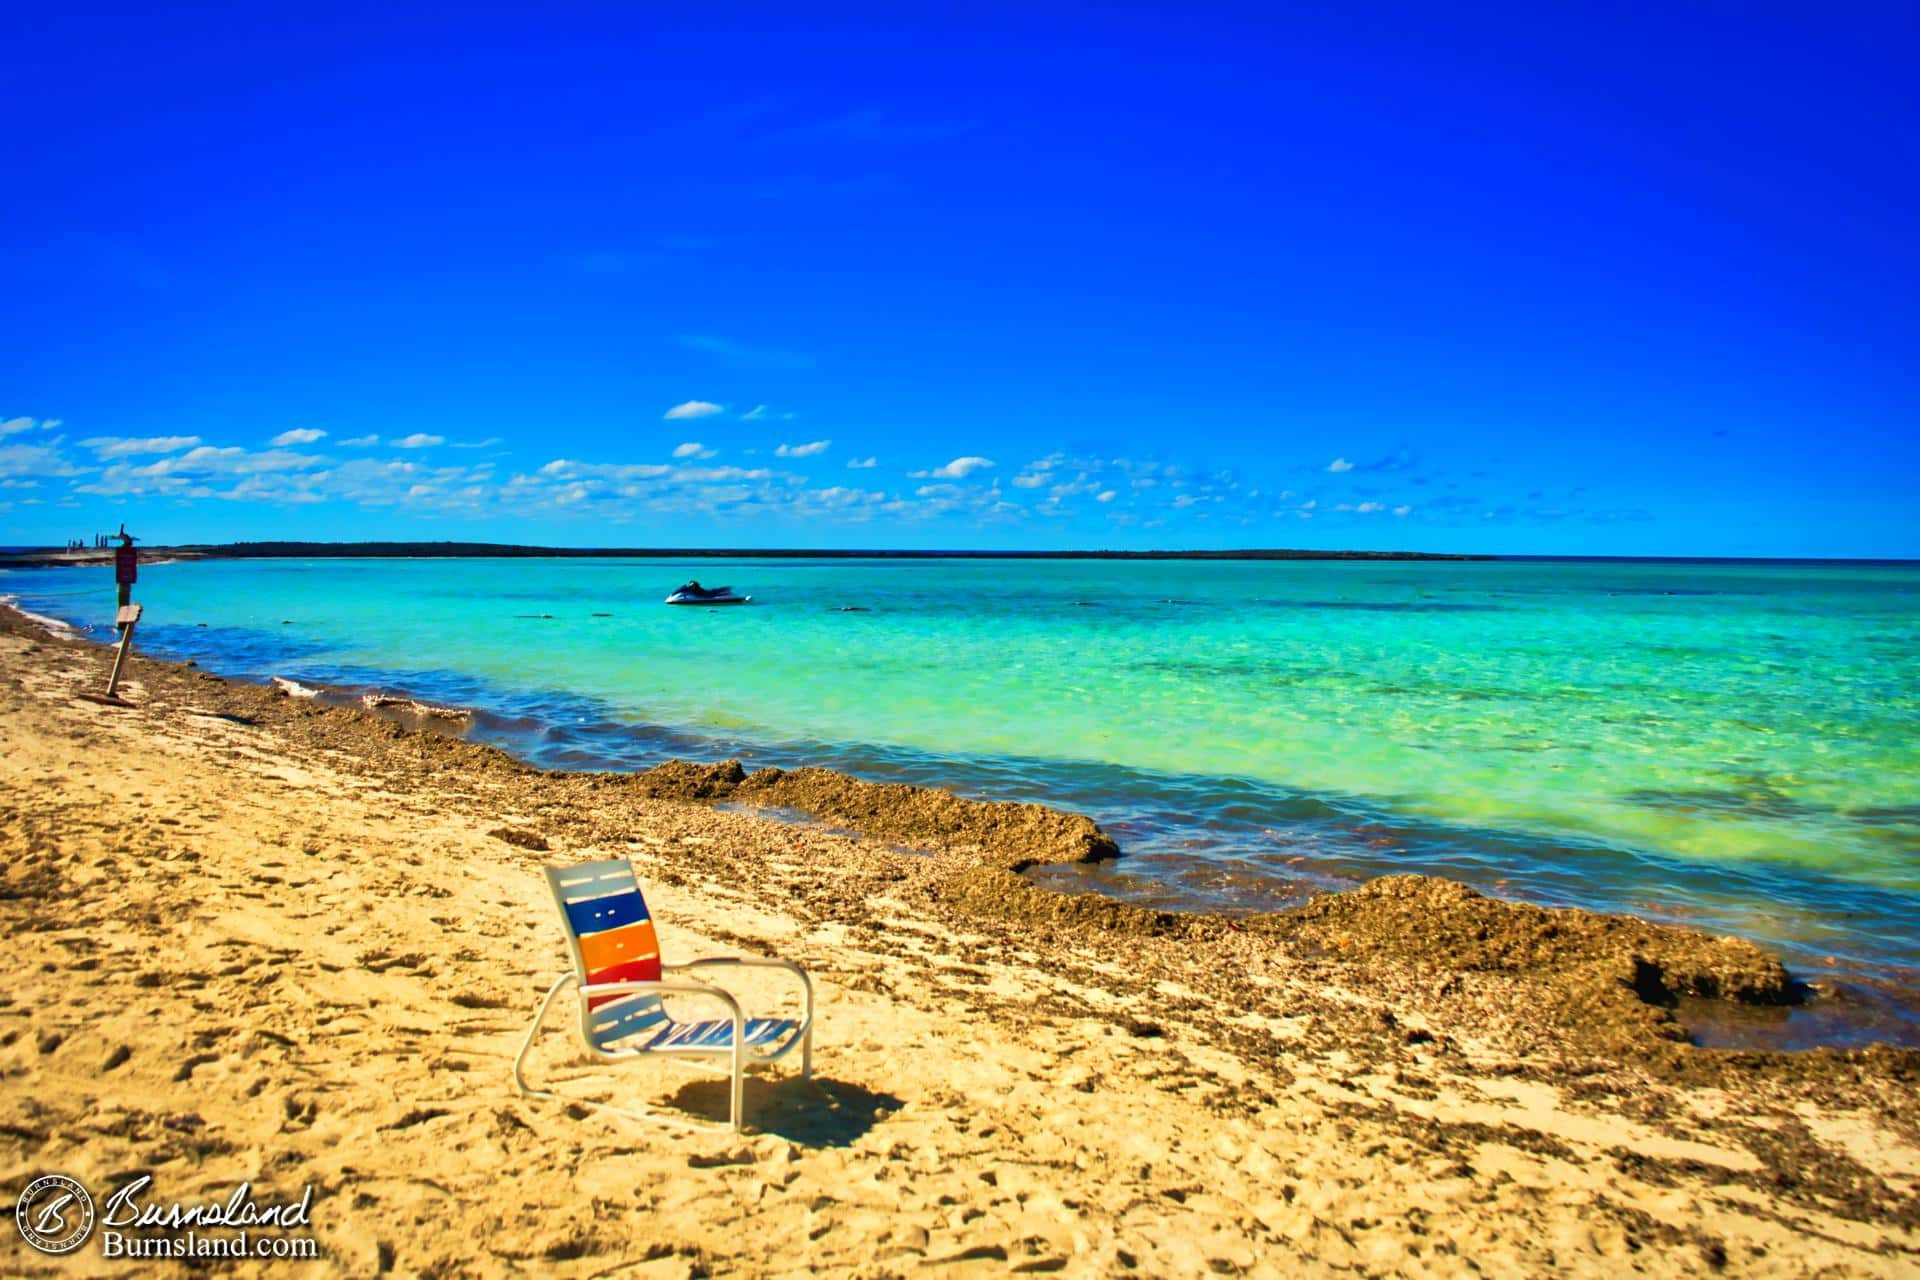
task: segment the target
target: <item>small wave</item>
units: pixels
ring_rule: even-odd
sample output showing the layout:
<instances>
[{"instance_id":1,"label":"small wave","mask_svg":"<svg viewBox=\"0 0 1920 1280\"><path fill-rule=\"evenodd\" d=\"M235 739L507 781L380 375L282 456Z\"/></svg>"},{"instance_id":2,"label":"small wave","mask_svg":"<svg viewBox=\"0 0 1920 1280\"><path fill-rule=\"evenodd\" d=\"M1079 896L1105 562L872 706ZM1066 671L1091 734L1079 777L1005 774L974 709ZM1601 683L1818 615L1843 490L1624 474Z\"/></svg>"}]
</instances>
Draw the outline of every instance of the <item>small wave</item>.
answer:
<instances>
[{"instance_id":1,"label":"small wave","mask_svg":"<svg viewBox=\"0 0 1920 1280\"><path fill-rule=\"evenodd\" d=\"M53 637L63 638L81 632L91 631L93 627L83 624L77 627L60 619L35 613L20 607L10 600L6 602L24 618L38 626Z\"/></svg>"},{"instance_id":2,"label":"small wave","mask_svg":"<svg viewBox=\"0 0 1920 1280\"><path fill-rule=\"evenodd\" d=\"M361 702L369 710L395 710L426 718L450 720L468 720L474 715L470 709L444 706L423 702L404 695L370 692L362 696Z\"/></svg>"},{"instance_id":3,"label":"small wave","mask_svg":"<svg viewBox=\"0 0 1920 1280\"><path fill-rule=\"evenodd\" d=\"M319 690L309 687L289 678L273 675L270 679L274 687L289 696L304 699L311 699L318 696Z\"/></svg>"}]
</instances>

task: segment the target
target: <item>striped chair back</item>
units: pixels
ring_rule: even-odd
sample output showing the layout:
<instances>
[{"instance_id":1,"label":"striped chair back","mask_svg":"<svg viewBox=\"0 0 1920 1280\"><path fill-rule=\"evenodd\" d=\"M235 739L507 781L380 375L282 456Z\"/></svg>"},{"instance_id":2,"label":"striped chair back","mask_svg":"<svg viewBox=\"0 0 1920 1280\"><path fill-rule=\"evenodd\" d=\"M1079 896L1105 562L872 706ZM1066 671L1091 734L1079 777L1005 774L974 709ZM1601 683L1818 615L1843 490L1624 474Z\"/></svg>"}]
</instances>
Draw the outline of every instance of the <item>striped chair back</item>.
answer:
<instances>
[{"instance_id":1,"label":"striped chair back","mask_svg":"<svg viewBox=\"0 0 1920 1280\"><path fill-rule=\"evenodd\" d=\"M584 987L626 981L660 981L662 966L655 929L628 858L619 858L564 867L546 867L546 874L565 923L577 979ZM659 996L651 994L591 996L583 1000L583 1033L590 1045L603 1050L616 1041L661 1028L668 1020Z\"/></svg>"}]
</instances>

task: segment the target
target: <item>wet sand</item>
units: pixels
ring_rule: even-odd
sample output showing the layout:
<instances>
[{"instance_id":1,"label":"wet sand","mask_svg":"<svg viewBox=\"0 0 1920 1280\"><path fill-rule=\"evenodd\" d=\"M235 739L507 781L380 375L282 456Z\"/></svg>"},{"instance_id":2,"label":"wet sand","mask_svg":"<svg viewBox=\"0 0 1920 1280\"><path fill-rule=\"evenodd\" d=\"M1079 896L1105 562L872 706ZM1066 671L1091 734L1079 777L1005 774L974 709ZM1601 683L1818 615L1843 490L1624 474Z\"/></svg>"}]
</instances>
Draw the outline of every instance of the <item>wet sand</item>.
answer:
<instances>
[{"instance_id":1,"label":"wet sand","mask_svg":"<svg viewBox=\"0 0 1920 1280\"><path fill-rule=\"evenodd\" d=\"M1898 1275L1920 1271L1920 1052L1888 1049L1777 1054L1696 1049L1673 1013L1679 1000L1761 1005L1793 996L1784 970L1756 947L1626 920L1495 902L1443 881L1397 876L1275 916L1226 921L1049 893L1018 874L1036 863L1113 856L1084 818L824 774L675 766L638 776L539 773L489 748L169 664L133 660L125 710L75 700L105 685L106 652L0 614L0 907L11 958L0 994L0 1156L7 1202L32 1175L65 1171L98 1188L146 1171L172 1196L248 1181L284 1197L311 1183L324 1270L351 1274L844 1275L1583 1274ZM774 1074L748 1084L749 1133L653 1125L515 1094L508 1066L537 1002L566 959L540 865L631 855L660 922L668 960L747 951L798 959L818 980L815 1081ZM557 1092L707 1120L725 1117L724 1085L650 1061L610 1068L583 1057L569 1017L553 1017L532 1066ZM7 1227L0 1262L6 1272L123 1270L86 1248L63 1263L34 1253ZM816 815L809 825L758 816L754 806Z\"/></svg>"}]
</instances>

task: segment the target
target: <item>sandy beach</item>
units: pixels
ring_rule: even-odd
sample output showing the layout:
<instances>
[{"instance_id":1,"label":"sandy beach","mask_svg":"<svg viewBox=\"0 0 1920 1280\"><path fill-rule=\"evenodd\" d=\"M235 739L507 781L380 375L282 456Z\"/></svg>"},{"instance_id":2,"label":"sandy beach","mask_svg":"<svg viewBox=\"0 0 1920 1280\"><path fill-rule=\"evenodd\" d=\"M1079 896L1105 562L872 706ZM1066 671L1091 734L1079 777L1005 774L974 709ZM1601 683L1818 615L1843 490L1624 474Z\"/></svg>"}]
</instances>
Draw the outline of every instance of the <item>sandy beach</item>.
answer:
<instances>
[{"instance_id":1,"label":"sandy beach","mask_svg":"<svg viewBox=\"0 0 1920 1280\"><path fill-rule=\"evenodd\" d=\"M0 1155L8 1203L35 1176L58 1171L100 1190L150 1174L155 1196L205 1200L246 1181L278 1200L312 1191L313 1274L669 1276L722 1275L1616 1275L1893 1276L1920 1272L1920 1052L1882 1048L1783 1054L1696 1049L1670 1008L1680 995L1763 1004L1788 995L1786 973L1758 948L1628 921L1492 901L1441 881L1398 876L1276 916L1228 921L1045 893L1017 875L1023 866L1110 853L1085 819L819 775L681 766L639 776L539 773L490 748L170 664L134 659L123 710L76 700L105 685L106 650L0 616L0 899L11 959L0 995ZM775 953L813 971L819 1004L813 1081L778 1072L749 1081L747 1134L726 1130L724 1085L653 1061L608 1068L584 1057L570 1015L551 1018L531 1070L564 1097L652 1108L689 1124L655 1124L515 1095L509 1065L542 994L567 960L541 865L628 855L647 888L668 958ZM156 1264L37 1254L7 1228L0 1267L10 1274L125 1272ZM763 817L758 807L807 811L814 824Z\"/></svg>"}]
</instances>

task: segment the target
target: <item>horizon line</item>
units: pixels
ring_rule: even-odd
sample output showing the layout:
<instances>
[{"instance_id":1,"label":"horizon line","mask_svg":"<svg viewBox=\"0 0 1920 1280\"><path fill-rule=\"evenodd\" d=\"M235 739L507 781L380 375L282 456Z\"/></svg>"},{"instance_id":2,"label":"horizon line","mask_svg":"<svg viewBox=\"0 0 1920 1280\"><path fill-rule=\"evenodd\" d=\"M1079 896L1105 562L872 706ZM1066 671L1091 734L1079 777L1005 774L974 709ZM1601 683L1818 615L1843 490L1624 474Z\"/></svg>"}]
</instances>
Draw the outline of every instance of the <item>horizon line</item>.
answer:
<instances>
[{"instance_id":1,"label":"horizon line","mask_svg":"<svg viewBox=\"0 0 1920 1280\"><path fill-rule=\"evenodd\" d=\"M243 559L299 558L303 556L386 558L573 558L964 559L1243 560L1316 560L1611 562L1878 565L1920 565L1920 557L1880 556L1792 556L1559 554L1514 552L1456 552L1353 548L1333 549L1268 547L1119 549L1115 548L1049 548L1031 549L921 548L665 547L571 546L484 541L368 539L348 541L275 539L211 543L158 544L141 548L149 554L167 553ZM28 566L84 563L109 556L112 547L71 550L48 546L10 548L0 552L0 565Z\"/></svg>"}]
</instances>

